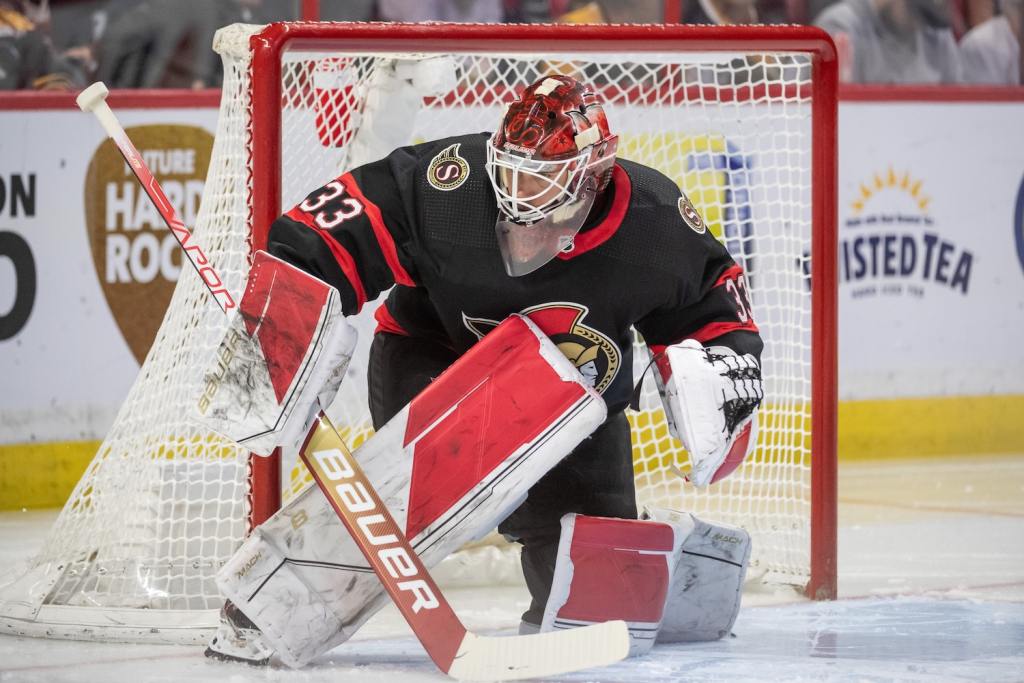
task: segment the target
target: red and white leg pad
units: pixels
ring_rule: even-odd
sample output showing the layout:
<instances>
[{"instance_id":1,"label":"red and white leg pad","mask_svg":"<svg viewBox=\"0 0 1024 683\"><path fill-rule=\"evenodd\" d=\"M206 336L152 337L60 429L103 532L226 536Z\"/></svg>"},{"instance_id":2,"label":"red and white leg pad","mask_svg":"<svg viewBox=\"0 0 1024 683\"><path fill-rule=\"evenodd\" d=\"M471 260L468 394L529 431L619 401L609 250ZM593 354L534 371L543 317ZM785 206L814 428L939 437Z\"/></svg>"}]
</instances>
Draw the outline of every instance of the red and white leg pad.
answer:
<instances>
[{"instance_id":1,"label":"red and white leg pad","mask_svg":"<svg viewBox=\"0 0 1024 683\"><path fill-rule=\"evenodd\" d=\"M606 420L605 403L559 350L528 318L512 316L487 335L354 453L366 475L424 563L432 567L467 542L485 535L523 501L530 487ZM312 485L257 529L217 574L217 587L259 628L270 647L290 666L300 666L345 640L389 600L378 579L320 490Z\"/></svg>"},{"instance_id":2,"label":"red and white leg pad","mask_svg":"<svg viewBox=\"0 0 1024 683\"><path fill-rule=\"evenodd\" d=\"M620 619L626 622L631 636L630 656L643 655L657 642L718 640L729 632L738 614L745 570L750 550L750 538L743 530L704 522L689 514L657 509L649 519L625 520L570 514L564 516L552 587L541 626L541 632Z\"/></svg>"},{"instance_id":3,"label":"red and white leg pad","mask_svg":"<svg viewBox=\"0 0 1024 683\"><path fill-rule=\"evenodd\" d=\"M200 394L196 398L196 418L209 428L260 455L269 455L277 446L300 446L311 420L321 405L327 407L336 394L352 355L357 337L355 329L343 318L338 292L322 281L263 251L256 253L236 315L230 319L226 333L213 358L208 360Z\"/></svg>"},{"instance_id":4,"label":"red and white leg pad","mask_svg":"<svg viewBox=\"0 0 1024 683\"><path fill-rule=\"evenodd\" d=\"M672 525L660 522L594 517L571 513L561 517L562 528L552 585L541 626L542 632L620 619L626 622L630 633L630 657L646 653L653 645L662 620L674 562L682 538Z\"/></svg>"}]
</instances>

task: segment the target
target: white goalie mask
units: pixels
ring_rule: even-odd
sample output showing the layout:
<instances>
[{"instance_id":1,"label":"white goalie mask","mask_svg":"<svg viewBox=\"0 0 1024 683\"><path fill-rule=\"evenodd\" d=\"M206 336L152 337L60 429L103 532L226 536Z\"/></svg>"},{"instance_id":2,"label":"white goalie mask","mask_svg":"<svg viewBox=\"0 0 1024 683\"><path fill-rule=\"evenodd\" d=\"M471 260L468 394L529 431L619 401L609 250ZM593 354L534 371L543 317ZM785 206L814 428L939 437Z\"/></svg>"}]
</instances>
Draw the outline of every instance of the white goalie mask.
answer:
<instances>
[{"instance_id":1,"label":"white goalie mask","mask_svg":"<svg viewBox=\"0 0 1024 683\"><path fill-rule=\"evenodd\" d=\"M506 271L510 276L517 277L535 271L563 251L570 250L598 195L607 185L615 157L617 137L610 135L604 113L595 96L572 78L560 75L546 77L526 89L518 100L510 105L499 129L488 141L486 166L499 210L496 233Z\"/></svg>"}]
</instances>

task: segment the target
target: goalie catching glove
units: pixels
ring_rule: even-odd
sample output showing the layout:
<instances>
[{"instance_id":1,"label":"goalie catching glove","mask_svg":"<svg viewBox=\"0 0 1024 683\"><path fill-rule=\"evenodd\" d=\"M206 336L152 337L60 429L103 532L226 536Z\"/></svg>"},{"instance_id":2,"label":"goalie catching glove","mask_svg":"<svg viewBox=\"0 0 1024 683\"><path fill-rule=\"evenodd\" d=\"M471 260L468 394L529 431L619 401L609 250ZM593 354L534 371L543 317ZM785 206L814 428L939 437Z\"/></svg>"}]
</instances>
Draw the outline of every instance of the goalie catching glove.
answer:
<instances>
[{"instance_id":1,"label":"goalie catching glove","mask_svg":"<svg viewBox=\"0 0 1024 683\"><path fill-rule=\"evenodd\" d=\"M197 419L218 433L260 455L269 455L278 445L298 449L319 406L327 407L335 396L349 364L358 333L344 320L338 292L326 283L261 250L255 256L237 314L230 321L225 335L203 377L203 390L196 403Z\"/></svg>"},{"instance_id":2,"label":"goalie catching glove","mask_svg":"<svg viewBox=\"0 0 1024 683\"><path fill-rule=\"evenodd\" d=\"M658 371L655 376L665 409L670 432L681 441L689 453L692 469L687 478L696 486L704 486L722 479L736 469L756 443L756 410L764 396L759 363L752 354L740 355L725 346L705 347L695 340L688 339L664 349L656 358Z\"/></svg>"}]
</instances>

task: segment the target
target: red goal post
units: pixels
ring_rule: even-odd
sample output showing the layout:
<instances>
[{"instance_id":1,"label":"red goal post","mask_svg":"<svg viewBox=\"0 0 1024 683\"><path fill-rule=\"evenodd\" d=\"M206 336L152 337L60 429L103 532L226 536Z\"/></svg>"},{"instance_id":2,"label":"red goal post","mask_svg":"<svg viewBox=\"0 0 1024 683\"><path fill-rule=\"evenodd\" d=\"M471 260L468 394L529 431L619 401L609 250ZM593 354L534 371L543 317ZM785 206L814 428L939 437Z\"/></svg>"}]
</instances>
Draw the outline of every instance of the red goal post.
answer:
<instances>
[{"instance_id":1,"label":"red goal post","mask_svg":"<svg viewBox=\"0 0 1024 683\"><path fill-rule=\"evenodd\" d=\"M268 224L282 211L282 175L272 169L282 169L282 112L288 100L283 56L292 50L325 53L337 50L345 54L467 54L497 57L511 53L576 53L588 55L627 55L640 62L644 53L795 53L807 55L810 72L807 82L713 83L659 83L660 96L653 99L673 102L682 107L704 100L754 102L771 98L807 99L811 104L810 175L813 235L809 257L814 266L811 290L810 464L810 564L804 593L815 599L828 599L836 596L836 332L837 310L835 268L836 220L836 89L837 81L834 45L824 32L814 28L790 26L575 25L479 25L283 23L270 26L252 38L251 103L254 114L251 125L252 153L252 188L252 231L254 247L262 246ZM639 85L603 84L617 96L652 99ZM502 93L487 89L478 99L502 99ZM448 101L464 102L466 98L447 94Z\"/></svg>"}]
</instances>

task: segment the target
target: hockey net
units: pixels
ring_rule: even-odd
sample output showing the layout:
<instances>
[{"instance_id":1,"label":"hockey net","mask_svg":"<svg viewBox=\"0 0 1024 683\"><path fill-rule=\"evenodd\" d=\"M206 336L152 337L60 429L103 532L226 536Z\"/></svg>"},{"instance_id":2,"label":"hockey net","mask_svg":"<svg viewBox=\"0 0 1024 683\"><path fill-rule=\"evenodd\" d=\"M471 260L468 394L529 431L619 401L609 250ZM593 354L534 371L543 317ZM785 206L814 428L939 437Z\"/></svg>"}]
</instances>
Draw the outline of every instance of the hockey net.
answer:
<instances>
[{"instance_id":1,"label":"hockey net","mask_svg":"<svg viewBox=\"0 0 1024 683\"><path fill-rule=\"evenodd\" d=\"M653 381L645 381L640 411L630 414L639 504L676 508L748 529L754 538L750 574L762 581L795 585L820 598L834 593L834 284L830 267L818 267L812 289L810 254L834 254L834 218L830 218L835 95L824 34L803 28L413 26L292 24L222 29L215 41L226 71L215 145L195 233L233 292L242 289L252 251L264 243L269 220L348 168L383 156L396 146L462 133L492 130L508 101L527 84L553 71L577 76L600 92L622 156L654 167L681 185L748 276L754 315L766 344L762 360L766 394L756 451L735 474L699 491L675 473L687 470L687 454L669 434ZM201 389L198 371L220 339L226 321L198 281L185 270L152 349L110 432L27 572L0 594L0 626L11 632L67 637L181 641L204 640L222 602L212 577L244 537L252 511L288 501L310 478L290 453L280 459L280 482L251 474L249 454L192 424L186 416ZM373 328L371 304L356 318L361 347L330 413L354 448L372 433L366 405L366 352ZM650 359L639 338L633 356L637 378ZM516 569L485 564L475 574L516 573Z\"/></svg>"}]
</instances>

